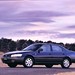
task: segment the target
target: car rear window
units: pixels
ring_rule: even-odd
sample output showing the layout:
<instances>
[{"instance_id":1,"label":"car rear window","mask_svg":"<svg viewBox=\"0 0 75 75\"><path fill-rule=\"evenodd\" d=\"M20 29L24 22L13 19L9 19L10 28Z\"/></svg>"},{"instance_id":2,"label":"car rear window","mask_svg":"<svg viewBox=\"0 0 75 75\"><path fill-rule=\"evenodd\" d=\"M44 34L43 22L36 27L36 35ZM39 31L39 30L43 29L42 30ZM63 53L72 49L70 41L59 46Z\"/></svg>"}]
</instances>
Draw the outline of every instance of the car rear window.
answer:
<instances>
[{"instance_id":1,"label":"car rear window","mask_svg":"<svg viewBox=\"0 0 75 75\"><path fill-rule=\"evenodd\" d=\"M61 47L56 45L52 45L52 51L55 52L62 52L62 48Z\"/></svg>"}]
</instances>

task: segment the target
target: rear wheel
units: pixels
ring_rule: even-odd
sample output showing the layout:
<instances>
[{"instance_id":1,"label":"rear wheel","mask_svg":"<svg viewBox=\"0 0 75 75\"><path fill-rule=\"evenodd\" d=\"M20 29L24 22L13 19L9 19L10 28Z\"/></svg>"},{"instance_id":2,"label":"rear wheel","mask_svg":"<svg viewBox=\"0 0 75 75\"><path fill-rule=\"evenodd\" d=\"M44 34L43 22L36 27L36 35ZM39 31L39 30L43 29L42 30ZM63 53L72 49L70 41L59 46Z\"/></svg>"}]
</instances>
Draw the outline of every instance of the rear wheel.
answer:
<instances>
[{"instance_id":1,"label":"rear wheel","mask_svg":"<svg viewBox=\"0 0 75 75\"><path fill-rule=\"evenodd\" d=\"M13 68L17 66L17 64L8 64L9 67Z\"/></svg>"},{"instance_id":2,"label":"rear wheel","mask_svg":"<svg viewBox=\"0 0 75 75\"><path fill-rule=\"evenodd\" d=\"M24 61L24 65L23 63L24 67L31 68L33 65L34 61L32 57L26 57Z\"/></svg>"},{"instance_id":3,"label":"rear wheel","mask_svg":"<svg viewBox=\"0 0 75 75\"><path fill-rule=\"evenodd\" d=\"M63 60L62 65L61 63L62 68L69 68L71 64L70 60L67 58Z\"/></svg>"},{"instance_id":4,"label":"rear wheel","mask_svg":"<svg viewBox=\"0 0 75 75\"><path fill-rule=\"evenodd\" d=\"M44 66L48 67L46 68L52 68L53 64L48 64Z\"/></svg>"}]
</instances>

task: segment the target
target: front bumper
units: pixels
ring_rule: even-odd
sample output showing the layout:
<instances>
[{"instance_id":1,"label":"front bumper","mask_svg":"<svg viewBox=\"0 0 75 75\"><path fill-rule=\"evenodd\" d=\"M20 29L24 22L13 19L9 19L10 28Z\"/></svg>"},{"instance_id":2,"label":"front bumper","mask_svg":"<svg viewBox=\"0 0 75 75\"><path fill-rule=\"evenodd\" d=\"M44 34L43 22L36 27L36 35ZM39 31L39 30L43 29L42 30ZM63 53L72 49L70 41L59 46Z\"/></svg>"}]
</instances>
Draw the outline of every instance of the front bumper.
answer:
<instances>
[{"instance_id":1,"label":"front bumper","mask_svg":"<svg viewBox=\"0 0 75 75\"><path fill-rule=\"evenodd\" d=\"M1 59L3 63L9 64L10 63L23 64L24 58L22 57L17 58L19 57L12 58L10 57L11 58L2 57Z\"/></svg>"}]
</instances>

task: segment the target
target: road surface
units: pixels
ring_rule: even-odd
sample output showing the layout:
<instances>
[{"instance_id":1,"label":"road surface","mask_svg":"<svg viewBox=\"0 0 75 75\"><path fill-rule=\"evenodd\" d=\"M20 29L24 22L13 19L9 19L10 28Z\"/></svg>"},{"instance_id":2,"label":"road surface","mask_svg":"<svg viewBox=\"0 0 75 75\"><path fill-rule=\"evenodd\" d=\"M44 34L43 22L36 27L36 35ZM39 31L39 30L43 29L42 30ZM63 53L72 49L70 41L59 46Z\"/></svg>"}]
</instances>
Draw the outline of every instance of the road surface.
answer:
<instances>
[{"instance_id":1,"label":"road surface","mask_svg":"<svg viewBox=\"0 0 75 75\"><path fill-rule=\"evenodd\" d=\"M62 67L56 67L49 69L51 68L40 67L26 68L20 67L14 68L4 67L2 68L1 66L0 71L0 75L71 75L69 74L74 75L75 75L75 68L65 69L60 68Z\"/></svg>"}]
</instances>

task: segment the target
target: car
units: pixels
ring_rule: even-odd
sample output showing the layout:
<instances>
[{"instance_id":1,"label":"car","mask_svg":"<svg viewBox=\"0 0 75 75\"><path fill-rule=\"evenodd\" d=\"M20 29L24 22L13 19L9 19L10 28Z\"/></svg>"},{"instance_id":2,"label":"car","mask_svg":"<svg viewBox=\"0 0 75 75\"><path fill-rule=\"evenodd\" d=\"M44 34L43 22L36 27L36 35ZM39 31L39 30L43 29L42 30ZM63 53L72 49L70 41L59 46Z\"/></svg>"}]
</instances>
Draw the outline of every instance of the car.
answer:
<instances>
[{"instance_id":1,"label":"car","mask_svg":"<svg viewBox=\"0 0 75 75\"><path fill-rule=\"evenodd\" d=\"M44 65L48 68L50 68L54 65L56 65L60 64L62 68L69 68L72 63L75 63L75 52L67 49L64 47L56 44L48 43L36 43L32 44L20 51L16 51L8 52L3 55L1 59L2 59L2 62L6 64L10 67L15 67L19 64L22 65L27 68L30 68L34 65Z\"/></svg>"}]
</instances>

